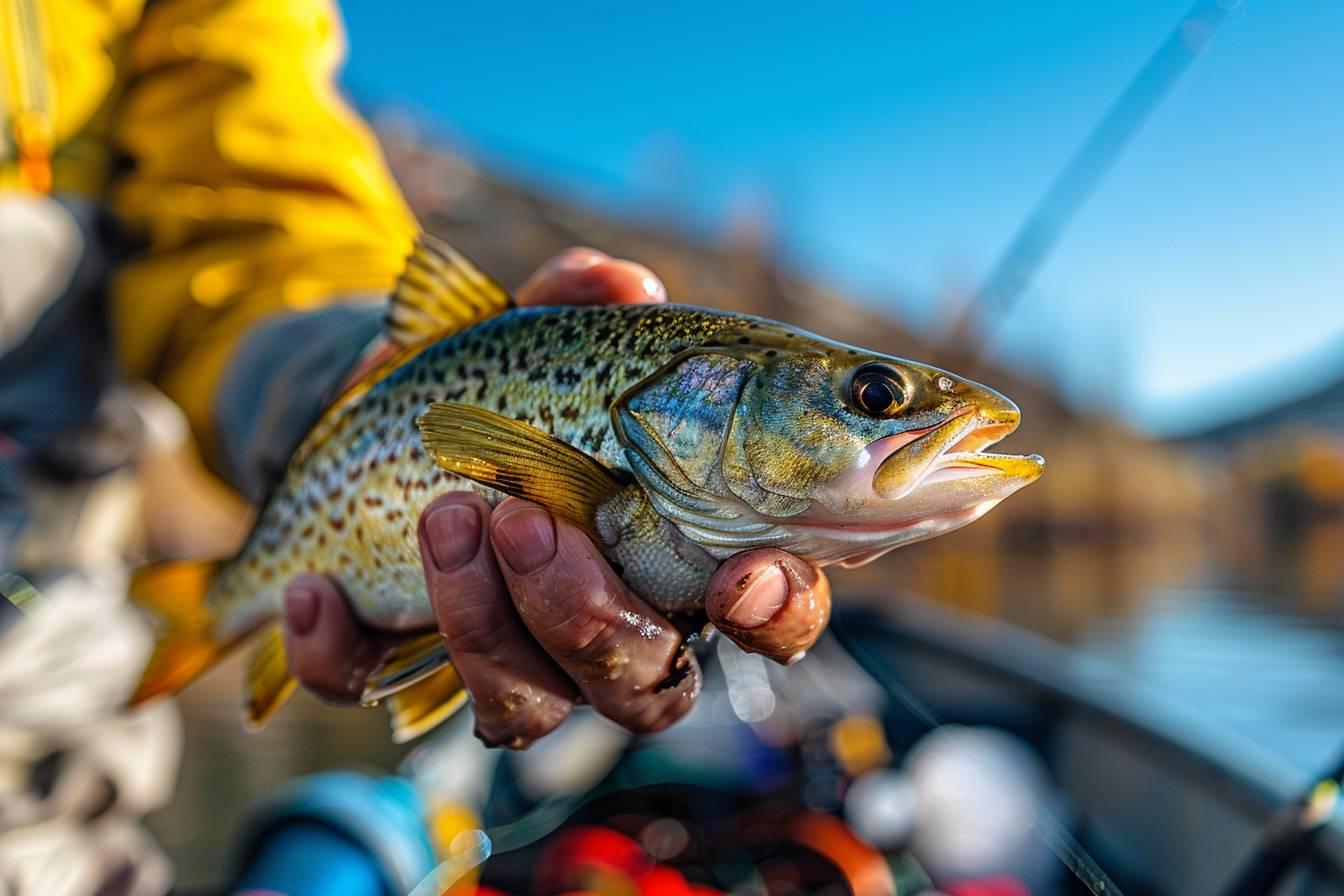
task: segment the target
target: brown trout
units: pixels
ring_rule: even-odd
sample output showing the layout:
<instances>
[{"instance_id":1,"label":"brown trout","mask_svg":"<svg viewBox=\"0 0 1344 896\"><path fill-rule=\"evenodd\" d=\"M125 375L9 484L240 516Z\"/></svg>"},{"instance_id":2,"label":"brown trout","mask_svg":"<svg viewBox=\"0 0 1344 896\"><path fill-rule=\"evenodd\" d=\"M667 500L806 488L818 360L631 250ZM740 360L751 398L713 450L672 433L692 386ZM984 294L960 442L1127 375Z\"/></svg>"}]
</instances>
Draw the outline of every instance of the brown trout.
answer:
<instances>
[{"instance_id":1,"label":"brown trout","mask_svg":"<svg viewBox=\"0 0 1344 896\"><path fill-rule=\"evenodd\" d=\"M370 626L409 634L367 682L366 702L387 698L399 741L427 730L459 707L466 696L434 627L417 545L417 521L423 507L443 491L472 488L494 503L509 494L534 501L586 530L632 591L665 613L696 609L714 568L738 551L772 545L822 565L863 563L889 550L969 524L1041 473L1042 458L988 453L985 449L1016 429L1020 412L1007 397L943 370L842 345L770 320L674 304L514 308L506 291L445 243L423 236L391 301L386 331L403 351L336 402L302 442L240 553L223 563L151 566L136 577L132 593L168 623L134 701L179 689L238 643L265 628L249 667L247 717L253 726L265 723L292 691L279 620L284 584L300 572L325 574L340 584L357 615Z\"/></svg>"}]
</instances>

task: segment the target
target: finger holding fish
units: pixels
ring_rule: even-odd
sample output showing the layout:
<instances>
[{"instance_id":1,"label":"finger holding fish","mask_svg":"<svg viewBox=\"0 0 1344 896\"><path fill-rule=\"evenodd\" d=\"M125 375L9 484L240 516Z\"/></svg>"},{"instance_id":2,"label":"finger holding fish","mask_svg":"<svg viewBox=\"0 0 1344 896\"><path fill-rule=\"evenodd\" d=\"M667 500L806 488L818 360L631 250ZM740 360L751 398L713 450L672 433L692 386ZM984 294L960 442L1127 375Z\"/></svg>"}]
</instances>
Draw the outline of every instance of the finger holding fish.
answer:
<instances>
[{"instance_id":1,"label":"finger holding fish","mask_svg":"<svg viewBox=\"0 0 1344 896\"><path fill-rule=\"evenodd\" d=\"M761 654L784 665L794 662L813 646L824 630L830 616L831 596L829 583L821 569L786 552L769 547L735 555L724 562L711 579L706 595L706 611L715 627L745 651Z\"/></svg>"},{"instance_id":2,"label":"finger holding fish","mask_svg":"<svg viewBox=\"0 0 1344 896\"><path fill-rule=\"evenodd\" d=\"M649 733L666 727L688 712L700 685L700 670L693 655L682 649L682 634L661 615L629 591L582 531L529 502L509 498L495 510L491 523L491 539L505 581L519 615L538 644L556 661L597 711L633 733Z\"/></svg>"},{"instance_id":3,"label":"finger holding fish","mask_svg":"<svg viewBox=\"0 0 1344 896\"><path fill-rule=\"evenodd\" d=\"M492 550L487 526L493 510L479 495L459 492L436 497L421 516L419 538L429 596L442 636L456 668L473 699L477 736L487 744L522 749L552 730L565 720L578 695L575 686L534 641L518 616Z\"/></svg>"}]
</instances>

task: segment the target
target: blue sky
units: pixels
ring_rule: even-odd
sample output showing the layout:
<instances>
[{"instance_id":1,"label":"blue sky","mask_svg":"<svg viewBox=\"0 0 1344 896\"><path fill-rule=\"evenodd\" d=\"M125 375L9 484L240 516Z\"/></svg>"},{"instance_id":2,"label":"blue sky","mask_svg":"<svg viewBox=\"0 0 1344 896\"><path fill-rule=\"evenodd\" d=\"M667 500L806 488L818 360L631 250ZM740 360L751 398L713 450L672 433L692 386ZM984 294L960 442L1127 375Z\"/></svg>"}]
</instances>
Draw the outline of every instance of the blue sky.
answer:
<instances>
[{"instance_id":1,"label":"blue sky","mask_svg":"<svg viewBox=\"0 0 1344 896\"><path fill-rule=\"evenodd\" d=\"M989 2L580 4L443 4L417 0L345 3L351 53L344 80L358 101L414 109L479 157L555 192L633 215L654 214L712 234L762 202L771 209L779 250L795 267L851 290L926 329L938 328L948 294L977 284L1073 149L1189 6L1188 0L1127 0L1108 3ZM1307 390L1324 376L1344 372L1344 4L1329 0L1244 0L1101 184L1013 313L997 323L991 353L1058 381L1075 400L1114 406L1139 424L1160 431L1182 430Z\"/></svg>"}]
</instances>

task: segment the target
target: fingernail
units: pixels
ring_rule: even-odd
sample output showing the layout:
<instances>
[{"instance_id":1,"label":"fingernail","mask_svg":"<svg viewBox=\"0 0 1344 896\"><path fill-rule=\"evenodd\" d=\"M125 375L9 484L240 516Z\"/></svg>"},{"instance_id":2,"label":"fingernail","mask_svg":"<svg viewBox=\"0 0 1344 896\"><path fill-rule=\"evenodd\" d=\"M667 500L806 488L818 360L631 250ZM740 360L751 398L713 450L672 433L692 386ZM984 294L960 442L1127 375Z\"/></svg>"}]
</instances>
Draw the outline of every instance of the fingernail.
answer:
<instances>
[{"instance_id":1,"label":"fingernail","mask_svg":"<svg viewBox=\"0 0 1344 896\"><path fill-rule=\"evenodd\" d=\"M558 272L583 270L593 266L599 262L608 259L605 254L593 249L585 248L575 248L566 251L554 258L542 269L547 275Z\"/></svg>"},{"instance_id":2,"label":"fingernail","mask_svg":"<svg viewBox=\"0 0 1344 896\"><path fill-rule=\"evenodd\" d=\"M536 571L549 562L554 555L556 547L554 524L549 513L538 507L527 506L509 512L493 526L493 541L506 564L517 574L526 574Z\"/></svg>"},{"instance_id":3,"label":"fingernail","mask_svg":"<svg viewBox=\"0 0 1344 896\"><path fill-rule=\"evenodd\" d=\"M304 585L296 585L287 589L285 594L284 613L286 626L295 636L303 637L315 629L319 613L319 601L317 593Z\"/></svg>"},{"instance_id":4,"label":"fingernail","mask_svg":"<svg viewBox=\"0 0 1344 896\"><path fill-rule=\"evenodd\" d=\"M450 572L462 566L475 556L480 543L481 523L477 509L470 505L450 504L434 508L425 519L425 530L432 561L440 571Z\"/></svg>"},{"instance_id":5,"label":"fingernail","mask_svg":"<svg viewBox=\"0 0 1344 896\"><path fill-rule=\"evenodd\" d=\"M750 581L738 599L725 614L726 619L735 626L746 629L760 626L769 621L783 606L789 595L788 579L778 565L772 564L761 571Z\"/></svg>"},{"instance_id":6,"label":"fingernail","mask_svg":"<svg viewBox=\"0 0 1344 896\"><path fill-rule=\"evenodd\" d=\"M656 301L662 301L667 299L665 285L656 277L651 275L643 278L642 285L643 290L648 297Z\"/></svg>"}]
</instances>

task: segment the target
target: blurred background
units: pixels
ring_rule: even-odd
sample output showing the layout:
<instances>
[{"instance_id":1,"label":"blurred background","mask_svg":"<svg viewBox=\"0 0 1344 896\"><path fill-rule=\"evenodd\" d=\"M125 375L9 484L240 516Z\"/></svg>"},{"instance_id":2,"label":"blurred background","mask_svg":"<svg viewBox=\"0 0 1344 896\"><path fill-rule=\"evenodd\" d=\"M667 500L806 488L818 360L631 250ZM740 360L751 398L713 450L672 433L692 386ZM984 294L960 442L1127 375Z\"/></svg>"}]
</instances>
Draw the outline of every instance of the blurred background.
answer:
<instances>
[{"instance_id":1,"label":"blurred background","mask_svg":"<svg viewBox=\"0 0 1344 896\"><path fill-rule=\"evenodd\" d=\"M839 603L893 605L892 588L1023 628L1117 671L1116 686L1163 694L1211 736L1253 749L1307 778L1330 763L1344 733L1344 213L1344 124L1334 102L1344 91L1344 6L1329 0L1276 3L1157 0L1113 4L1025 3L693 4L676 12L628 5L486 4L463 10L412 0L344 4L349 56L343 84L374 130L417 218L511 285L561 248L585 244L650 265L678 301L771 316L840 340L945 367L992 385L1022 406L1023 424L1006 449L1045 455L1046 475L974 526L833 576ZM238 662L185 692L187 744L179 798L151 822L188 882L219 864L230 823L251 800L294 774L345 762L391 769L400 757L379 714L327 710L303 694L265 733L244 736L236 722ZM199 469L189 451L140 473L146 552L157 555L218 554L247 529L246 508Z\"/></svg>"}]
</instances>

